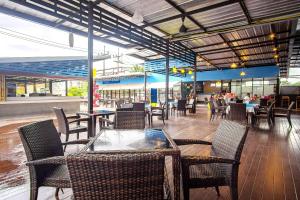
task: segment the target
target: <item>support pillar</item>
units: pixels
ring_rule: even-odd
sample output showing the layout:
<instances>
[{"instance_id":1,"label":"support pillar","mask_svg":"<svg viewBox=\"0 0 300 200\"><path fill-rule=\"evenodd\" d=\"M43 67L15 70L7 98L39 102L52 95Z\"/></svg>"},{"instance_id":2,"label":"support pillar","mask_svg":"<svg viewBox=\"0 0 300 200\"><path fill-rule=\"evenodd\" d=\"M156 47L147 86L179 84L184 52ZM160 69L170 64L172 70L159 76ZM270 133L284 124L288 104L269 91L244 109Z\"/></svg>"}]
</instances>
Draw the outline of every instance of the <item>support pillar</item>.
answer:
<instances>
[{"instance_id":1,"label":"support pillar","mask_svg":"<svg viewBox=\"0 0 300 200\"><path fill-rule=\"evenodd\" d=\"M146 98L147 94L147 87L146 89L147 83L147 73L145 70L144 75L144 101L146 104L147 100L147 96Z\"/></svg>"},{"instance_id":2,"label":"support pillar","mask_svg":"<svg viewBox=\"0 0 300 200\"><path fill-rule=\"evenodd\" d=\"M65 96L68 96L68 81L66 79L65 84Z\"/></svg>"},{"instance_id":3,"label":"support pillar","mask_svg":"<svg viewBox=\"0 0 300 200\"><path fill-rule=\"evenodd\" d=\"M88 112L92 113L93 111L93 4L91 1L89 4L88 27Z\"/></svg>"},{"instance_id":4,"label":"support pillar","mask_svg":"<svg viewBox=\"0 0 300 200\"><path fill-rule=\"evenodd\" d=\"M197 63L197 60L196 62L197 57L195 54L194 68L194 77L193 84L194 92L193 90L194 94L193 94L195 101L196 99L196 83L197 79L196 74L197 76L197 65L196 67Z\"/></svg>"},{"instance_id":5,"label":"support pillar","mask_svg":"<svg viewBox=\"0 0 300 200\"><path fill-rule=\"evenodd\" d=\"M166 114L165 119L168 120L169 110L169 101L168 103L169 99L168 95L169 91L169 41L167 41L167 47L166 62L166 81L165 96L165 100Z\"/></svg>"}]
</instances>

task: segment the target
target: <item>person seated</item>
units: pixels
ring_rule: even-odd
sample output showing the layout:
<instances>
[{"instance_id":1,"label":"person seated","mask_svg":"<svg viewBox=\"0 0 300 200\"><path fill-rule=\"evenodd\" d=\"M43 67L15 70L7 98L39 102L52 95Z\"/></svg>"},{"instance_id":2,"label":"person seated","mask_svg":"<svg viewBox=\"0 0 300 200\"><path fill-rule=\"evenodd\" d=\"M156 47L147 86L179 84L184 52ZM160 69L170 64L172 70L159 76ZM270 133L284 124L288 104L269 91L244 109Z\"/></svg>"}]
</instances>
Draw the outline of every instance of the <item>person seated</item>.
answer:
<instances>
[{"instance_id":1,"label":"person seated","mask_svg":"<svg viewBox=\"0 0 300 200\"><path fill-rule=\"evenodd\" d=\"M256 93L253 97L252 95L251 102L257 102L259 99L258 95Z\"/></svg>"},{"instance_id":2,"label":"person seated","mask_svg":"<svg viewBox=\"0 0 300 200\"><path fill-rule=\"evenodd\" d=\"M250 98L250 93L246 93L248 94L243 98L243 102L245 103L249 103L251 99Z\"/></svg>"}]
</instances>

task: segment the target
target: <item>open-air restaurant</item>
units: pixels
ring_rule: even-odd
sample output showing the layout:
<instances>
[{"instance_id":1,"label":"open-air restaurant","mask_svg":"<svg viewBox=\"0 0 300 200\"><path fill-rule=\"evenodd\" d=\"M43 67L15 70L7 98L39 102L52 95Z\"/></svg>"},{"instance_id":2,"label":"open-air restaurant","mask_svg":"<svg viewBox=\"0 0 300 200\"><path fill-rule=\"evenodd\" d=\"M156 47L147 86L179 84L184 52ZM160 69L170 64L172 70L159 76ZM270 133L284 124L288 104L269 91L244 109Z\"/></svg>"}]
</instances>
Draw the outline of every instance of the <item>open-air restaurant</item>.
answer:
<instances>
[{"instance_id":1,"label":"open-air restaurant","mask_svg":"<svg viewBox=\"0 0 300 200\"><path fill-rule=\"evenodd\" d=\"M0 200L48 200L52 199L99 200L160 200L167 199L202 200L225 199L298 200L300 196L300 0L71 0L0 0Z\"/></svg>"}]
</instances>

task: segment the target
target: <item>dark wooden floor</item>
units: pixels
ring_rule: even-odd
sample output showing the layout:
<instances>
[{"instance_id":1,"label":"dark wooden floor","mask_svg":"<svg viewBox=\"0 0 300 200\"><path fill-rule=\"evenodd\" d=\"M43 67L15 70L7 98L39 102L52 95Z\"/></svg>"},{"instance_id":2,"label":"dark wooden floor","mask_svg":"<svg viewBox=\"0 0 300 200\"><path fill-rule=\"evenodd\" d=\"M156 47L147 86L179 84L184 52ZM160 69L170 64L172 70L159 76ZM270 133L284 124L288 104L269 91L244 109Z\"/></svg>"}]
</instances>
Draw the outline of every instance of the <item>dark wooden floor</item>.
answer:
<instances>
[{"instance_id":1,"label":"dark wooden floor","mask_svg":"<svg viewBox=\"0 0 300 200\"><path fill-rule=\"evenodd\" d=\"M240 168L239 179L239 195L240 199L278 199L297 200L300 196L300 117L292 116L293 129L289 129L286 119L277 119L274 128L270 129L266 123L262 122L259 127L251 128L243 151ZM25 122L19 123L17 122L0 128L0 199L28 199L29 194L28 173L27 168L23 165L26 159L16 128ZM166 123L164 127L171 136L175 138L201 138L210 139L219 123L220 119L209 124L208 117L206 108L199 108L196 114L189 114L186 116L171 117ZM191 199L230 199L228 187L221 187L221 197L217 197L215 190L210 188L206 189L194 189L191 193ZM193 145L182 148L182 154L206 154L209 149L200 145ZM40 188L39 199L54 199L54 190L49 188ZM70 199L71 194L71 190L65 190L64 194L60 194L61 199ZM162 127L162 121L154 121L156 127ZM73 149L69 149L69 152L77 151L80 147Z\"/></svg>"}]
</instances>

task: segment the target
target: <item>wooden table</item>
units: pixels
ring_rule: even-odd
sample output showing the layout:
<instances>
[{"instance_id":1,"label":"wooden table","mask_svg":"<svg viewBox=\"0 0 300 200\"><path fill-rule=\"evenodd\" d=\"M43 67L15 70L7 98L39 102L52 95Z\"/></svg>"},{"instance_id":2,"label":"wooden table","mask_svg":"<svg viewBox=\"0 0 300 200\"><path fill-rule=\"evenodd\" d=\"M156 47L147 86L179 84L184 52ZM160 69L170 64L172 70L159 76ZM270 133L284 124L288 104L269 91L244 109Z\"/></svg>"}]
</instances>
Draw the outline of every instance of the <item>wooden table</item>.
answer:
<instances>
[{"instance_id":1,"label":"wooden table","mask_svg":"<svg viewBox=\"0 0 300 200\"><path fill-rule=\"evenodd\" d=\"M159 152L167 156L172 156L172 161L174 188L174 200L180 199L180 151L178 147L173 140L164 130L160 129L136 129L132 130L116 129L104 129L91 140L82 151L86 153L114 153L119 152L134 153L155 152Z\"/></svg>"},{"instance_id":2,"label":"wooden table","mask_svg":"<svg viewBox=\"0 0 300 200\"><path fill-rule=\"evenodd\" d=\"M99 110L97 111L93 111L92 113L86 112L77 112L77 115L85 115L91 117L92 120L90 120L90 124L88 126L88 131L89 137L94 137L96 134L96 122L97 124L96 120L98 116L104 117L108 119L110 115L114 115L115 113L115 111L105 110Z\"/></svg>"}]
</instances>

